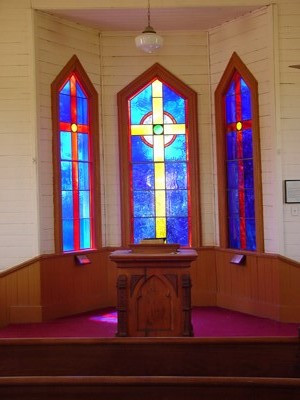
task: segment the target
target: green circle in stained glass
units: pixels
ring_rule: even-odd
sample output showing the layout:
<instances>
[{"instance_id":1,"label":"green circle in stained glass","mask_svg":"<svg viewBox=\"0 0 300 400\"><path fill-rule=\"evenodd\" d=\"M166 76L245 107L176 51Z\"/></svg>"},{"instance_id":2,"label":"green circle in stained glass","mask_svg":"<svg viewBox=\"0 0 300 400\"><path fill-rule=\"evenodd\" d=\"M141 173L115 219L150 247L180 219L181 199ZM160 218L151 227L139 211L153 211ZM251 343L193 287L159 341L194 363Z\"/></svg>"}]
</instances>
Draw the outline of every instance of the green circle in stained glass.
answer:
<instances>
[{"instance_id":1,"label":"green circle in stained glass","mask_svg":"<svg viewBox=\"0 0 300 400\"><path fill-rule=\"evenodd\" d=\"M154 125L153 127L153 131L155 135L161 135L163 132L163 126L159 124L158 125Z\"/></svg>"}]
</instances>

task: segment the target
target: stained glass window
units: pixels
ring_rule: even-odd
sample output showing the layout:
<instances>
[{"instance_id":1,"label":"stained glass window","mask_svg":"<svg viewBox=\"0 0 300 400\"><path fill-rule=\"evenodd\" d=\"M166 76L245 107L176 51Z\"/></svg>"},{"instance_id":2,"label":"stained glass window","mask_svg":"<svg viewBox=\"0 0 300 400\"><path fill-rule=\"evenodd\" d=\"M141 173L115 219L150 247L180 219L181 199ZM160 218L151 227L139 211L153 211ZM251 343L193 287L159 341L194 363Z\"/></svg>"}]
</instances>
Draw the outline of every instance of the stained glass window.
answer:
<instances>
[{"instance_id":1,"label":"stained glass window","mask_svg":"<svg viewBox=\"0 0 300 400\"><path fill-rule=\"evenodd\" d=\"M89 99L76 75L72 74L62 86L59 92L59 141L60 155L59 159L61 180L60 184L61 202L62 246L64 252L88 249L93 248L93 227L94 223L93 218L91 195L91 186L92 164L90 154L90 148L91 144L89 120Z\"/></svg>"},{"instance_id":2,"label":"stained glass window","mask_svg":"<svg viewBox=\"0 0 300 400\"><path fill-rule=\"evenodd\" d=\"M251 101L251 93L248 86L239 73L235 71L228 89L224 96L225 104L226 150L227 201L228 230L229 248L252 250L256 250L256 235L255 216L254 193L253 156L252 120Z\"/></svg>"},{"instance_id":3,"label":"stained glass window","mask_svg":"<svg viewBox=\"0 0 300 400\"><path fill-rule=\"evenodd\" d=\"M178 243L183 246L190 246L190 206L189 175L188 132L186 112L187 108L187 100L159 79L155 79L136 94L129 99L129 107L130 172L131 180L131 225L132 239L133 243L139 243L141 239L150 238L166 238L166 243Z\"/></svg>"}]
</instances>

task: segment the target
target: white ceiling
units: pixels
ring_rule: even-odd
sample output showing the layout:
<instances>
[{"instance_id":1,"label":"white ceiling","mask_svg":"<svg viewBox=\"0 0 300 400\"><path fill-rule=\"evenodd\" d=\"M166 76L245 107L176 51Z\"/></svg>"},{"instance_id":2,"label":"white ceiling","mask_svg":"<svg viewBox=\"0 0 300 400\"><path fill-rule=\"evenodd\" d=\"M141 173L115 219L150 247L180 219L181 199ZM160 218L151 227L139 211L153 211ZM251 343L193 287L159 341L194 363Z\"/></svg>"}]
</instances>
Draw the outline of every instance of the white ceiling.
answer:
<instances>
[{"instance_id":1,"label":"white ceiling","mask_svg":"<svg viewBox=\"0 0 300 400\"><path fill-rule=\"evenodd\" d=\"M215 7L166 8L157 8L151 9L151 24L155 30L159 31L168 30L206 30L243 15L261 7L257 5L255 6L237 6ZM92 27L99 29L101 31L140 31L144 29L147 24L147 9L135 8L127 9L116 8L112 9L103 9L59 10L44 10L52 14Z\"/></svg>"}]
</instances>

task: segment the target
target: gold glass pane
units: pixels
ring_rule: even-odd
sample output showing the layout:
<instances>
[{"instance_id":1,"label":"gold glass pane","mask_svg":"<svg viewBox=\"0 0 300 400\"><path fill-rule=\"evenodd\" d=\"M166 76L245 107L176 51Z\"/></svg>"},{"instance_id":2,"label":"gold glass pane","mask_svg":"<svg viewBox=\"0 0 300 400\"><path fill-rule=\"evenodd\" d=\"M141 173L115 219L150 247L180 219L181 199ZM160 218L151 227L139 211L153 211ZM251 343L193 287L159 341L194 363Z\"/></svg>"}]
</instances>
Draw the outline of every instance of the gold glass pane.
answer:
<instances>
[{"instance_id":1,"label":"gold glass pane","mask_svg":"<svg viewBox=\"0 0 300 400\"><path fill-rule=\"evenodd\" d=\"M162 135L159 136L155 135L153 137L153 143L154 157L154 161L164 161L164 136Z\"/></svg>"},{"instance_id":2,"label":"gold glass pane","mask_svg":"<svg viewBox=\"0 0 300 400\"><path fill-rule=\"evenodd\" d=\"M153 124L163 124L163 105L162 98L153 98Z\"/></svg>"},{"instance_id":3,"label":"gold glass pane","mask_svg":"<svg viewBox=\"0 0 300 400\"><path fill-rule=\"evenodd\" d=\"M159 238L165 238L166 236L166 218L157 218L156 221L156 237Z\"/></svg>"},{"instance_id":4,"label":"gold glass pane","mask_svg":"<svg viewBox=\"0 0 300 400\"><path fill-rule=\"evenodd\" d=\"M153 134L152 129L152 125L131 125L131 135L151 135Z\"/></svg>"},{"instance_id":5,"label":"gold glass pane","mask_svg":"<svg viewBox=\"0 0 300 400\"><path fill-rule=\"evenodd\" d=\"M170 134L185 134L185 124L165 124L164 127L164 133L165 135Z\"/></svg>"},{"instance_id":6,"label":"gold glass pane","mask_svg":"<svg viewBox=\"0 0 300 400\"><path fill-rule=\"evenodd\" d=\"M164 164L162 163L155 163L155 189L165 189L165 173Z\"/></svg>"},{"instance_id":7,"label":"gold glass pane","mask_svg":"<svg viewBox=\"0 0 300 400\"><path fill-rule=\"evenodd\" d=\"M166 215L165 204L165 191L163 190L158 190L160 191L155 191L155 202L156 216L160 217L164 217Z\"/></svg>"},{"instance_id":8,"label":"gold glass pane","mask_svg":"<svg viewBox=\"0 0 300 400\"><path fill-rule=\"evenodd\" d=\"M155 80L152 84L152 96L155 97L162 97L162 82L158 81L160 80Z\"/></svg>"}]
</instances>

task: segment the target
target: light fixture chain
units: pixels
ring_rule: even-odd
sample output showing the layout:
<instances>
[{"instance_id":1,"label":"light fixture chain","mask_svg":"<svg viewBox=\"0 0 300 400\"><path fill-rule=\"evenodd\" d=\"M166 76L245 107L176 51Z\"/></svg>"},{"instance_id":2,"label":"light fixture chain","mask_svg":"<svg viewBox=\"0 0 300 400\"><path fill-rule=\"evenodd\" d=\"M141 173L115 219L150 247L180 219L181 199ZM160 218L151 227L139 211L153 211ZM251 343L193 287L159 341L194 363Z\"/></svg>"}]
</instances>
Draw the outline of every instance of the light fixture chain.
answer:
<instances>
[{"instance_id":1,"label":"light fixture chain","mask_svg":"<svg viewBox=\"0 0 300 400\"><path fill-rule=\"evenodd\" d=\"M150 0L148 0L148 25L149 27L151 23L150 16Z\"/></svg>"}]
</instances>

